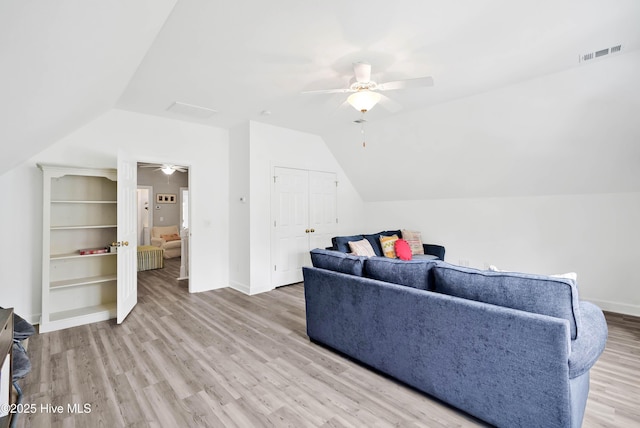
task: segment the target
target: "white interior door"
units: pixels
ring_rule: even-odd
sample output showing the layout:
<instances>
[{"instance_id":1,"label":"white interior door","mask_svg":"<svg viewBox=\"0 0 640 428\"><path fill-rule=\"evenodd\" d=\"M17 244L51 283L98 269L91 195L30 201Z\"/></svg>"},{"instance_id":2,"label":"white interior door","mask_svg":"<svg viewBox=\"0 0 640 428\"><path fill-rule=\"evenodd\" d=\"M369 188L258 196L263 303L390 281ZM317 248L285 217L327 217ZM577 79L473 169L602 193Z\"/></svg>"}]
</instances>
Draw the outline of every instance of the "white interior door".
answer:
<instances>
[{"instance_id":1,"label":"white interior door","mask_svg":"<svg viewBox=\"0 0 640 428\"><path fill-rule=\"evenodd\" d=\"M309 245L307 249L306 256L305 265L311 265L309 250L316 248L325 248L331 246L331 239L335 234L337 219L337 181L336 174L332 173L313 171L309 171L309 224L311 233L309 235Z\"/></svg>"},{"instance_id":2,"label":"white interior door","mask_svg":"<svg viewBox=\"0 0 640 428\"><path fill-rule=\"evenodd\" d=\"M137 163L123 151L119 149L118 156L117 182L118 186L117 215L117 237L119 245L117 256L117 323L121 324L137 303L137 225Z\"/></svg>"},{"instance_id":3,"label":"white interior door","mask_svg":"<svg viewBox=\"0 0 640 428\"><path fill-rule=\"evenodd\" d=\"M335 173L320 172L276 167L274 171L274 178L272 200L272 245L271 250L273 265L271 285L275 287L302 281L302 267L311 264L309 251L313 248L324 248L331 245L331 237L335 235L335 230L337 214L336 205L337 198Z\"/></svg>"},{"instance_id":4,"label":"white interior door","mask_svg":"<svg viewBox=\"0 0 640 428\"><path fill-rule=\"evenodd\" d=\"M305 255L308 251L308 210L309 206L308 199L308 171L276 167L274 171L274 192L272 196L272 216L273 220L272 245L271 249L273 266L272 275L272 287L299 282L302 280L301 268L304 262Z\"/></svg>"}]
</instances>

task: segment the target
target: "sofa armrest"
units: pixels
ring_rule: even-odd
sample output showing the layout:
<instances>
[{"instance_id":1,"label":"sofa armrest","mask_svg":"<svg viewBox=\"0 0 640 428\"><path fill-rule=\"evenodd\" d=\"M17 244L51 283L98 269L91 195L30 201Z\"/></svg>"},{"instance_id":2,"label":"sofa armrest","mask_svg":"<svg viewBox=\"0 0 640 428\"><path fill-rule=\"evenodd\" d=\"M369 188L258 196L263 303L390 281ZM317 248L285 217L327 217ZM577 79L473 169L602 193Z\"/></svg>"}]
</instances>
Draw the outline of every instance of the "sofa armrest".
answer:
<instances>
[{"instance_id":1,"label":"sofa armrest","mask_svg":"<svg viewBox=\"0 0 640 428\"><path fill-rule=\"evenodd\" d=\"M598 306L586 301L580 301L580 310L582 323L576 339L571 341L571 353L569 357L569 377L572 379L581 375L588 371L595 363L604 350L608 333L607 323L601 310Z\"/></svg>"},{"instance_id":2,"label":"sofa armrest","mask_svg":"<svg viewBox=\"0 0 640 428\"><path fill-rule=\"evenodd\" d=\"M151 240L151 244L152 246L161 247L165 244L166 241L162 238L152 237Z\"/></svg>"},{"instance_id":3,"label":"sofa armrest","mask_svg":"<svg viewBox=\"0 0 640 428\"><path fill-rule=\"evenodd\" d=\"M425 254L437 256L440 260L444 261L445 253L445 247L440 245L430 244L423 244L424 252Z\"/></svg>"}]
</instances>

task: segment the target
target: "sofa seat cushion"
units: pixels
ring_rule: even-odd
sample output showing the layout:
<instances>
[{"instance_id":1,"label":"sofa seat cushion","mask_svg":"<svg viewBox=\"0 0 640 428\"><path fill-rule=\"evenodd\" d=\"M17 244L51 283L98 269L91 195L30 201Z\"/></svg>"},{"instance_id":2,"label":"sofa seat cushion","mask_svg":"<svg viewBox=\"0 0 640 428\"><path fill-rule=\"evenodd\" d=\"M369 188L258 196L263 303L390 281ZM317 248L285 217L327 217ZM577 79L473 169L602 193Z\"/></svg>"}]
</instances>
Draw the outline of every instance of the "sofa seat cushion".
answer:
<instances>
[{"instance_id":1,"label":"sofa seat cushion","mask_svg":"<svg viewBox=\"0 0 640 428\"><path fill-rule=\"evenodd\" d=\"M394 259L383 257L373 257L366 260L364 270L364 275L369 278L429 291L433 288L431 279L430 270L436 263L428 260L415 260L405 261L398 259Z\"/></svg>"},{"instance_id":2,"label":"sofa seat cushion","mask_svg":"<svg viewBox=\"0 0 640 428\"><path fill-rule=\"evenodd\" d=\"M512 272L492 272L452 265L444 262L437 262L433 269L434 285L434 291L449 295L524 311L565 319L569 322L572 339L576 339L580 326L580 318L578 294L576 284L570 279Z\"/></svg>"},{"instance_id":3,"label":"sofa seat cushion","mask_svg":"<svg viewBox=\"0 0 640 428\"><path fill-rule=\"evenodd\" d=\"M412 256L412 260L438 260L438 256L433 255L429 254L415 254L413 255Z\"/></svg>"},{"instance_id":4,"label":"sofa seat cushion","mask_svg":"<svg viewBox=\"0 0 640 428\"><path fill-rule=\"evenodd\" d=\"M350 255L343 252L323 249L315 249L311 251L311 260L314 267L357 276L363 276L364 262L368 257Z\"/></svg>"}]
</instances>

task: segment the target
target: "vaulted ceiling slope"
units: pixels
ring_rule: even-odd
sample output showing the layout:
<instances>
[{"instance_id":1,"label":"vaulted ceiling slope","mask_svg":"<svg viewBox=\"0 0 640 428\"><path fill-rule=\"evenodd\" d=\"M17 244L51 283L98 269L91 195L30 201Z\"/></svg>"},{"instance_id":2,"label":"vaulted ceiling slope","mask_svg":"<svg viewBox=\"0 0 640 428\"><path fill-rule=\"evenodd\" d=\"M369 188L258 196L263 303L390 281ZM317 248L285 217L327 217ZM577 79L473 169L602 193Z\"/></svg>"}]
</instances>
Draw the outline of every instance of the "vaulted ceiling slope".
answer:
<instances>
[{"instance_id":1,"label":"vaulted ceiling slope","mask_svg":"<svg viewBox=\"0 0 640 428\"><path fill-rule=\"evenodd\" d=\"M0 5L0 84L2 99L0 106L0 142L2 149L0 160L0 174L17 165L113 107L127 85L175 4L176 0L154 0L138 1L116 0L103 1L53 0L1 0Z\"/></svg>"},{"instance_id":2,"label":"vaulted ceiling slope","mask_svg":"<svg viewBox=\"0 0 640 428\"><path fill-rule=\"evenodd\" d=\"M26 6L1 6L14 16L2 19L13 26L10 34L24 34L17 44L0 49L18 68L2 79L2 85L11 86L10 103L3 103L3 118L10 118L11 128L4 141L27 142L26 150L33 151L110 105L127 110L228 128L252 119L322 136L365 200L416 199L442 197L476 197L640 190L637 144L640 126L632 119L640 113L638 80L640 36L640 2L633 0L508 1L387 0L302 2L296 0L215 2L207 0L178 0L152 45L144 32L153 16L162 21L173 2L127 2L126 14L110 2L93 2L78 13L85 1L63 12L57 5L74 2L29 2L50 9L33 11ZM435 87L386 92L390 99L366 113L365 136L367 147L362 149L362 127L352 122L361 115L345 103L346 95L301 94L310 90L347 87L353 75L352 62L370 62L373 80L380 82L432 75ZM218 111L205 117L178 113L169 107L176 101ZM588 61L579 61L581 55L621 45L620 52ZM124 84L139 62L139 66L123 92ZM29 128L36 118L38 132Z\"/></svg>"}]
</instances>

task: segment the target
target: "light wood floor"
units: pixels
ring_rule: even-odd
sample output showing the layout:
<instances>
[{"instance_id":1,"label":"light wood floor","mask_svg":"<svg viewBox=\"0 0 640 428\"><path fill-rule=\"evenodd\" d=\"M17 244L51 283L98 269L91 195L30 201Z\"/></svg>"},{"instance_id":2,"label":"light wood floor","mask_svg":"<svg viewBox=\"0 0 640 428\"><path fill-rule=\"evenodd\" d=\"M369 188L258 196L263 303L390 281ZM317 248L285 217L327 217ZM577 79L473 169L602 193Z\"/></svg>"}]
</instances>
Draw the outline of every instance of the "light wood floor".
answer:
<instances>
[{"instance_id":1,"label":"light wood floor","mask_svg":"<svg viewBox=\"0 0 640 428\"><path fill-rule=\"evenodd\" d=\"M139 273L139 303L122 325L105 322L34 336L28 344L33 370L21 383L25 392L24 403L36 405L36 413L19 415L18 427L118 427L122 426L213 427L361 427L365 426L440 427L484 426L480 422L427 396L357 364L327 349L309 342L305 332L303 286L299 284L250 297L230 289L225 289L189 295L186 281L178 282L178 261L168 260L165 269ZM607 350L592 370L591 389L584 426L637 427L640 423L640 319L607 313L610 329ZM67 406L90 404L90 414L69 413ZM40 406L64 406L63 413L46 413Z\"/></svg>"}]
</instances>

